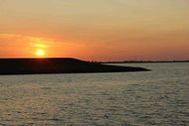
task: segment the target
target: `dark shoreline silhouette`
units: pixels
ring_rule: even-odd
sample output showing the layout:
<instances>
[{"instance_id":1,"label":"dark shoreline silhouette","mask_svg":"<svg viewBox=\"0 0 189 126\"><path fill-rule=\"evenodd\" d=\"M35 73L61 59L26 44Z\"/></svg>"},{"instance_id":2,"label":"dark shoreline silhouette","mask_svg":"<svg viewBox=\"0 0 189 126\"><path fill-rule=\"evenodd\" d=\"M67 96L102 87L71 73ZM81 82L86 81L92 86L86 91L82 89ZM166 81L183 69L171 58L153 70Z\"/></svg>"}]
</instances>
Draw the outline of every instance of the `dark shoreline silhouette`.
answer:
<instances>
[{"instance_id":1,"label":"dark shoreline silhouette","mask_svg":"<svg viewBox=\"0 0 189 126\"><path fill-rule=\"evenodd\" d=\"M77 59L71 58L40 58L42 59L34 58L20 58L18 59L0 59L0 75L5 75L24 74L43 74L62 73L91 73L110 72L134 72L145 71L149 71L149 70L144 68L138 67L125 67L121 66L107 65L99 63L83 61Z\"/></svg>"}]
</instances>

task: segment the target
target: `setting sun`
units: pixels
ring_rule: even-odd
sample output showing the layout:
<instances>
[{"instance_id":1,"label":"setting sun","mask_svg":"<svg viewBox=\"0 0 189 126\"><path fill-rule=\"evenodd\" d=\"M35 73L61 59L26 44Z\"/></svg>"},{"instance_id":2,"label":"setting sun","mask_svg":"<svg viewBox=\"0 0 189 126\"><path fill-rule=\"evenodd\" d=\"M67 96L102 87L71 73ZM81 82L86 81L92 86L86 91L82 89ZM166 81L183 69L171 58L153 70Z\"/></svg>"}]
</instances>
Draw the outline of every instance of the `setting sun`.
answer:
<instances>
[{"instance_id":1,"label":"setting sun","mask_svg":"<svg viewBox=\"0 0 189 126\"><path fill-rule=\"evenodd\" d=\"M36 56L39 57L44 57L45 55L45 50L41 49L37 49L35 53Z\"/></svg>"}]
</instances>

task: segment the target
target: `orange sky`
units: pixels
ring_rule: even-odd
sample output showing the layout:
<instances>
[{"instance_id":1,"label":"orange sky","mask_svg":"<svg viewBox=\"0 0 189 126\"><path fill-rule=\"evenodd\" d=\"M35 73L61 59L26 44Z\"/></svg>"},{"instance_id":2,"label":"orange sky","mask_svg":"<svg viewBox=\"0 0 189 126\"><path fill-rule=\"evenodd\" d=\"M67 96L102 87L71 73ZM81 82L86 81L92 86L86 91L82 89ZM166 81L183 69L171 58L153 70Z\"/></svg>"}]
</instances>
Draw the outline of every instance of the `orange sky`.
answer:
<instances>
[{"instance_id":1,"label":"orange sky","mask_svg":"<svg viewBox=\"0 0 189 126\"><path fill-rule=\"evenodd\" d=\"M45 57L74 57L89 60L178 60L189 59L189 0L75 0L32 0L28 1L24 0L0 0L0 58L19 57L36 57L36 51L40 49L45 51Z\"/></svg>"}]
</instances>

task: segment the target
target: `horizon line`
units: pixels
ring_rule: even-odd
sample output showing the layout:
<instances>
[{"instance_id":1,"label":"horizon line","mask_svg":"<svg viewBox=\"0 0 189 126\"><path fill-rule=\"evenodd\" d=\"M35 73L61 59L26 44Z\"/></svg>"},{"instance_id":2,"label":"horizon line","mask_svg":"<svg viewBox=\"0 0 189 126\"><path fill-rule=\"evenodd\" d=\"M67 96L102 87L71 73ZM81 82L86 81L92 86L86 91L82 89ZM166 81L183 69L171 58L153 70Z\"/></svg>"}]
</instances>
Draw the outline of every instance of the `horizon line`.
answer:
<instances>
[{"instance_id":1,"label":"horizon line","mask_svg":"<svg viewBox=\"0 0 189 126\"><path fill-rule=\"evenodd\" d=\"M106 60L105 61L93 60L85 60L84 61L94 62L109 63L136 63L134 62L139 63L141 62L142 63L152 62L150 63L157 62L189 62L189 59L177 60L152 60L148 59L150 60L108 60L110 61ZM69 57L11 57L13 58L9 57L4 57L6 58L0 58L0 60L8 60L12 59L19 60L24 60L24 59L26 60L29 59L27 60L34 59L32 60L37 59L72 59L82 60L84 59L79 59L81 58Z\"/></svg>"}]
</instances>

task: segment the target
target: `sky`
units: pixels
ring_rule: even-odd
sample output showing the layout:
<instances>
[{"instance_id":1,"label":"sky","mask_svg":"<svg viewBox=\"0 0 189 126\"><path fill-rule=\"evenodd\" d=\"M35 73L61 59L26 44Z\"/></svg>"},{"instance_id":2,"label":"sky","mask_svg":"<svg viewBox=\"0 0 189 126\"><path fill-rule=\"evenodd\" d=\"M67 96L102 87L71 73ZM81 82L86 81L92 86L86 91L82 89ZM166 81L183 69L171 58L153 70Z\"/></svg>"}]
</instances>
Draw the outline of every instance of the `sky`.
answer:
<instances>
[{"instance_id":1,"label":"sky","mask_svg":"<svg viewBox=\"0 0 189 126\"><path fill-rule=\"evenodd\" d=\"M17 58L40 57L73 57L88 60L102 61L125 60L182 60L189 59L189 0L0 0L0 58Z\"/></svg>"}]
</instances>

